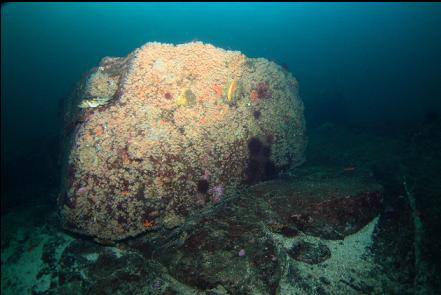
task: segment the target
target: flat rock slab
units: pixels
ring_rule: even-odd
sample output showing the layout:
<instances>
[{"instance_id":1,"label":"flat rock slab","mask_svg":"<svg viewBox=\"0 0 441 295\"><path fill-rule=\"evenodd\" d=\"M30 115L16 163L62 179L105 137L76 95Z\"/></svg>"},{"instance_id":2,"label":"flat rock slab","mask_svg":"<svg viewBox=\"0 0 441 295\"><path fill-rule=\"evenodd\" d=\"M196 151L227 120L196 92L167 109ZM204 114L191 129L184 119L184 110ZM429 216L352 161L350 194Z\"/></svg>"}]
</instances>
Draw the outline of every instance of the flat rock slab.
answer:
<instances>
[{"instance_id":1,"label":"flat rock slab","mask_svg":"<svg viewBox=\"0 0 441 295\"><path fill-rule=\"evenodd\" d=\"M267 202L278 220L270 224L273 231L289 236L301 231L307 234L327 239L341 239L350 234L357 232L382 211L382 187L365 177L359 177L340 175L336 176L318 180L294 179L262 184L253 188L253 194Z\"/></svg>"}]
</instances>

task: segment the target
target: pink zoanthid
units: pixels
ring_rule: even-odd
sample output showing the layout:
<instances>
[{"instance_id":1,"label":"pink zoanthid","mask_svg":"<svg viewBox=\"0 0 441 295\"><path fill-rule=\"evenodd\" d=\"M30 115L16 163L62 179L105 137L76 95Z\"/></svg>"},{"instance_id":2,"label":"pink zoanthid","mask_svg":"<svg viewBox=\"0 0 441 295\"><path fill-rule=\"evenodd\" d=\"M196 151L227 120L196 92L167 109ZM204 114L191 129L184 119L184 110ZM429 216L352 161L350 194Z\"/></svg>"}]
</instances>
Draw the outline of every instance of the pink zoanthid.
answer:
<instances>
[{"instance_id":1,"label":"pink zoanthid","mask_svg":"<svg viewBox=\"0 0 441 295\"><path fill-rule=\"evenodd\" d=\"M211 199L213 203L219 203L222 199L224 195L224 186L222 185L216 185L218 186L214 186L211 190L210 188L211 198Z\"/></svg>"}]
</instances>

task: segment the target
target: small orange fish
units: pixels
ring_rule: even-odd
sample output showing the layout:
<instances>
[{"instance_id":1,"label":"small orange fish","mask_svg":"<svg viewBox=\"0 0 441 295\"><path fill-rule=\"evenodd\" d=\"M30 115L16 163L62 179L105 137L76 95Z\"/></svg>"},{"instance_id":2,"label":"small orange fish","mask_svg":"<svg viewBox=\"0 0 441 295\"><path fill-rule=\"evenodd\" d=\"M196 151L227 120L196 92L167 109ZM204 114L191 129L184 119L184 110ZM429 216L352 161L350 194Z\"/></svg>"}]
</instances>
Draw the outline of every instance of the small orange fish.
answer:
<instances>
[{"instance_id":1,"label":"small orange fish","mask_svg":"<svg viewBox=\"0 0 441 295\"><path fill-rule=\"evenodd\" d=\"M343 171L347 172L351 172L355 170L357 168L353 167L347 167L343 168Z\"/></svg>"},{"instance_id":2,"label":"small orange fish","mask_svg":"<svg viewBox=\"0 0 441 295\"><path fill-rule=\"evenodd\" d=\"M154 221L145 220L143 224L144 228L147 229L152 228L154 225Z\"/></svg>"}]
</instances>

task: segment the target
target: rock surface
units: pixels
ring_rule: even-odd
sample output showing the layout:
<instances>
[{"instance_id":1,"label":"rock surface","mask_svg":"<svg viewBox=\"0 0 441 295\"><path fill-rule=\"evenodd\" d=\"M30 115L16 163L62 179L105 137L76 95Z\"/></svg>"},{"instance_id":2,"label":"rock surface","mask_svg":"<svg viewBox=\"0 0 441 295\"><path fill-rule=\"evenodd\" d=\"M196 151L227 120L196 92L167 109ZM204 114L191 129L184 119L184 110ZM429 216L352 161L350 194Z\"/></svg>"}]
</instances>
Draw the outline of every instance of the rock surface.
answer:
<instances>
[{"instance_id":1,"label":"rock surface","mask_svg":"<svg viewBox=\"0 0 441 295\"><path fill-rule=\"evenodd\" d=\"M66 169L65 191L59 201L64 228L93 237L102 242L119 240L159 228L169 230L183 224L192 214L221 201L224 195L235 194L242 185L270 179L279 173L302 163L305 145L303 105L298 95L297 81L281 67L264 59L248 58L239 52L224 50L200 43L177 45L149 43L124 58L106 58L79 83L67 112L67 127L73 131Z\"/></svg>"}]
</instances>

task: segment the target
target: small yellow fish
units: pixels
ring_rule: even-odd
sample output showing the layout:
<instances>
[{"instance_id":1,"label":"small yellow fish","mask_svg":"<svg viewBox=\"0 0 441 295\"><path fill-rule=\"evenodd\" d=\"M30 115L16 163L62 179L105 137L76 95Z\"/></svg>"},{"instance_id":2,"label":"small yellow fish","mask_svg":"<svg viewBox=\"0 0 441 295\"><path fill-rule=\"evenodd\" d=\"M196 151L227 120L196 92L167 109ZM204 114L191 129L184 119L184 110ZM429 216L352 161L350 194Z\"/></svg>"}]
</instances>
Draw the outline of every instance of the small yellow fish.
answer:
<instances>
[{"instance_id":1,"label":"small yellow fish","mask_svg":"<svg viewBox=\"0 0 441 295\"><path fill-rule=\"evenodd\" d=\"M182 94L177 98L176 103L179 106L184 106L188 105L188 98L183 94Z\"/></svg>"},{"instance_id":2,"label":"small yellow fish","mask_svg":"<svg viewBox=\"0 0 441 295\"><path fill-rule=\"evenodd\" d=\"M238 81L234 80L230 83L227 93L227 101L230 102L233 100L235 93L237 89L237 82Z\"/></svg>"},{"instance_id":3,"label":"small yellow fish","mask_svg":"<svg viewBox=\"0 0 441 295\"><path fill-rule=\"evenodd\" d=\"M179 106L193 106L196 102L196 97L193 92L189 89L186 89L176 100L176 104Z\"/></svg>"}]
</instances>

